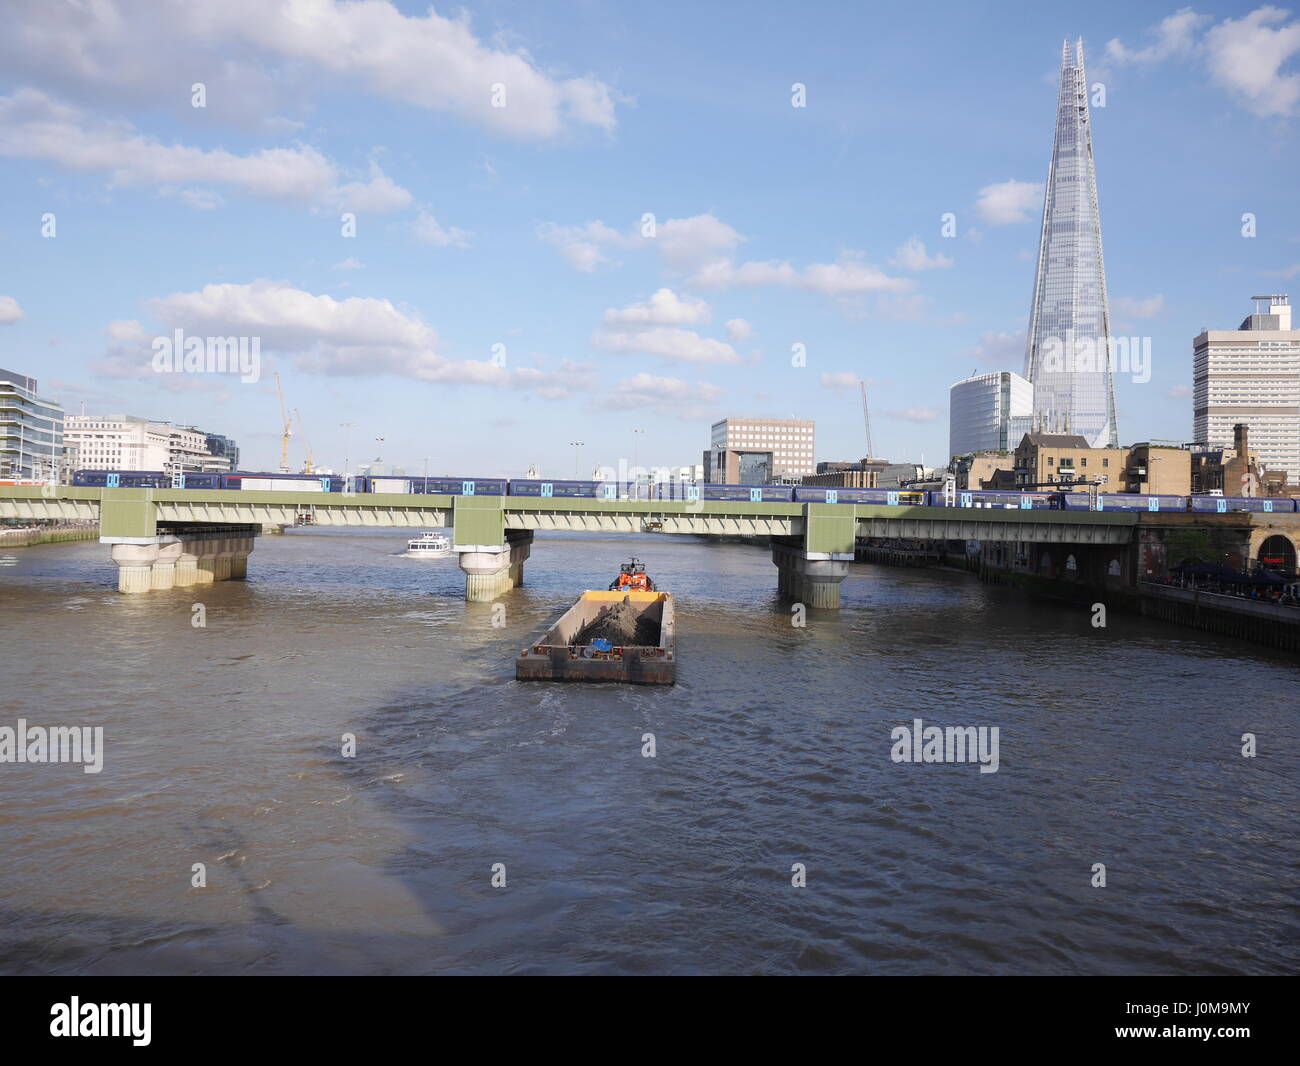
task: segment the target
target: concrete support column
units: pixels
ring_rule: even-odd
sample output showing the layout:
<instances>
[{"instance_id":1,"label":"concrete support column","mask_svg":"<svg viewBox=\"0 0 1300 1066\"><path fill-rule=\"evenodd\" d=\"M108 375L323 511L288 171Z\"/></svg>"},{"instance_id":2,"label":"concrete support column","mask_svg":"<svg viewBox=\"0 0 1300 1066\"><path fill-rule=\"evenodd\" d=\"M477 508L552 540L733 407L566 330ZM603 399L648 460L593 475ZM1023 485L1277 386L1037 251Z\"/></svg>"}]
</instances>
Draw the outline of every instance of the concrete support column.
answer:
<instances>
[{"instance_id":1,"label":"concrete support column","mask_svg":"<svg viewBox=\"0 0 1300 1066\"><path fill-rule=\"evenodd\" d=\"M236 549L232 555L229 578L236 580L246 579L248 557L254 547L254 538L248 537L235 540Z\"/></svg>"},{"instance_id":2,"label":"concrete support column","mask_svg":"<svg viewBox=\"0 0 1300 1066\"><path fill-rule=\"evenodd\" d=\"M117 543L111 546L111 558L119 566L119 576L118 587L120 592L131 594L141 593L149 591L152 585L152 570L160 551L158 543L144 544Z\"/></svg>"},{"instance_id":3,"label":"concrete support column","mask_svg":"<svg viewBox=\"0 0 1300 1066\"><path fill-rule=\"evenodd\" d=\"M195 553L195 546L193 542L181 542L181 550L175 563L174 587L188 587L198 583L197 567L198 563L198 557Z\"/></svg>"},{"instance_id":4,"label":"concrete support column","mask_svg":"<svg viewBox=\"0 0 1300 1066\"><path fill-rule=\"evenodd\" d=\"M198 540L193 542L191 549L196 557L197 561L195 576L197 584L208 584L216 581L216 567L215 542L208 540Z\"/></svg>"},{"instance_id":5,"label":"concrete support column","mask_svg":"<svg viewBox=\"0 0 1300 1066\"><path fill-rule=\"evenodd\" d=\"M233 539L224 539L211 542L213 547L213 567L214 581L229 580L232 570L232 560L234 552L233 546L235 542Z\"/></svg>"},{"instance_id":6,"label":"concrete support column","mask_svg":"<svg viewBox=\"0 0 1300 1066\"><path fill-rule=\"evenodd\" d=\"M523 582L523 565L530 555L533 536L532 531L507 531L506 544L496 547L476 546L474 550L459 552L459 564L466 577L466 600L472 602L488 602Z\"/></svg>"},{"instance_id":7,"label":"concrete support column","mask_svg":"<svg viewBox=\"0 0 1300 1066\"><path fill-rule=\"evenodd\" d=\"M178 541L159 545L158 559L152 564L151 583L151 590L167 590L175 587L175 578L176 564L182 553L183 545Z\"/></svg>"},{"instance_id":8,"label":"concrete support column","mask_svg":"<svg viewBox=\"0 0 1300 1066\"><path fill-rule=\"evenodd\" d=\"M778 592L781 597L814 608L836 610L840 608L840 585L848 573L852 554L810 553L802 548L773 541L772 558L778 569Z\"/></svg>"}]
</instances>

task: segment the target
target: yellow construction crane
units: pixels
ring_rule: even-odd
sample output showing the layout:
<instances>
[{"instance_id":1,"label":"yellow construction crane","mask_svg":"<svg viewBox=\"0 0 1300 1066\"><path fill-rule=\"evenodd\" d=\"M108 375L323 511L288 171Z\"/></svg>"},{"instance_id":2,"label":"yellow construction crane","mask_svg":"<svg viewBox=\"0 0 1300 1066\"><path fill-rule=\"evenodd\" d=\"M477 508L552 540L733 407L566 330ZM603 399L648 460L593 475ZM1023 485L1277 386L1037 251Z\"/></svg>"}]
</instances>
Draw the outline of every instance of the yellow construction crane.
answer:
<instances>
[{"instance_id":1,"label":"yellow construction crane","mask_svg":"<svg viewBox=\"0 0 1300 1066\"><path fill-rule=\"evenodd\" d=\"M289 473L288 458L289 441L292 434L292 420L286 415L283 393L278 371L275 376L279 401L282 425L282 440L279 467L279 471L283 473Z\"/></svg>"},{"instance_id":2,"label":"yellow construction crane","mask_svg":"<svg viewBox=\"0 0 1300 1066\"><path fill-rule=\"evenodd\" d=\"M305 474L311 474L315 473L313 452L309 442L303 434L303 441L305 453L304 464L302 471ZM300 435L302 434L303 422L299 410L295 408L293 412L293 417L298 423Z\"/></svg>"}]
</instances>

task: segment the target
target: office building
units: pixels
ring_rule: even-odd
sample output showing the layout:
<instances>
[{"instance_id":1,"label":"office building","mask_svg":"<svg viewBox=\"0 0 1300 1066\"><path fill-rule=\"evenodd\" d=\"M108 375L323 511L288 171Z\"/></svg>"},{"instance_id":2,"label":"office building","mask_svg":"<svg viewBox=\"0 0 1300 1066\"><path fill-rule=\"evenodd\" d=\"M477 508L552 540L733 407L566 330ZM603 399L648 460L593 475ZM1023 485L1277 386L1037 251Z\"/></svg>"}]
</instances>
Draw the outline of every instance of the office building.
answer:
<instances>
[{"instance_id":1,"label":"office building","mask_svg":"<svg viewBox=\"0 0 1300 1066\"><path fill-rule=\"evenodd\" d=\"M815 466L815 425L814 421L755 418L727 418L712 425L710 448L703 455L706 482L760 485L776 480L798 479L813 474Z\"/></svg>"},{"instance_id":2,"label":"office building","mask_svg":"<svg viewBox=\"0 0 1300 1066\"><path fill-rule=\"evenodd\" d=\"M230 454L214 454L209 447L209 434L193 427L175 427L168 423L153 422L130 415L83 415L67 416L66 433L69 449L75 449L77 466L82 469L159 471L169 474L189 472L227 472L236 468ZM227 442L237 461L238 447L226 437Z\"/></svg>"},{"instance_id":3,"label":"office building","mask_svg":"<svg viewBox=\"0 0 1300 1066\"><path fill-rule=\"evenodd\" d=\"M0 369L0 480L54 480L58 478L64 450L65 416L59 403L38 396L38 380L22 374Z\"/></svg>"},{"instance_id":4,"label":"office building","mask_svg":"<svg viewBox=\"0 0 1300 1066\"><path fill-rule=\"evenodd\" d=\"M1127 448L1091 448L1081 434L1025 434L1015 451L1013 465L1016 487L1032 491L1042 491L1076 484L1099 493L1133 493L1145 495L1187 495L1191 487L1192 452L1181 445L1143 442Z\"/></svg>"},{"instance_id":5,"label":"office building","mask_svg":"<svg viewBox=\"0 0 1300 1066\"><path fill-rule=\"evenodd\" d=\"M956 456L985 451L1003 451L1014 448L1020 437L1012 435L1018 427L1022 436L1033 414L1034 386L1025 378L1009 370L976 375L953 384L950 388L950 422L949 455Z\"/></svg>"},{"instance_id":6,"label":"office building","mask_svg":"<svg viewBox=\"0 0 1300 1066\"><path fill-rule=\"evenodd\" d=\"M1235 450L1234 425L1248 426L1250 446L1264 469L1284 471L1291 484L1300 483L1300 329L1293 328L1291 309L1287 295L1256 296L1256 311L1245 318L1237 330L1204 330L1193 340L1193 436L1206 451Z\"/></svg>"}]
</instances>

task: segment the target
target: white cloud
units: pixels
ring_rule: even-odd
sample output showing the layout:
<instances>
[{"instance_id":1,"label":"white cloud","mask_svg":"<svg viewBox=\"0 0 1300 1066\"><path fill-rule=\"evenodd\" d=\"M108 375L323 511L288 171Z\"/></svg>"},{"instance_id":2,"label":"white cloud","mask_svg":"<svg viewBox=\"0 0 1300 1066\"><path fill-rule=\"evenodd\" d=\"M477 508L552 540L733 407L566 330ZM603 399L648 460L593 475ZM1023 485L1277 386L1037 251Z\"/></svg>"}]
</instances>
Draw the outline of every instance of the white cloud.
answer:
<instances>
[{"instance_id":1,"label":"white cloud","mask_svg":"<svg viewBox=\"0 0 1300 1066\"><path fill-rule=\"evenodd\" d=\"M17 300L9 296L0 296L0 323L7 324L22 320L25 316Z\"/></svg>"},{"instance_id":2,"label":"white cloud","mask_svg":"<svg viewBox=\"0 0 1300 1066\"><path fill-rule=\"evenodd\" d=\"M353 257L348 257L332 265L332 269L337 270L356 270L364 268L364 263Z\"/></svg>"},{"instance_id":3,"label":"white cloud","mask_svg":"<svg viewBox=\"0 0 1300 1066\"><path fill-rule=\"evenodd\" d=\"M660 326L647 329L630 331L598 330L593 334L592 342L595 347L610 352L623 354L636 353L652 355L669 361L696 364L739 364L742 360L731 345L701 336L693 330Z\"/></svg>"},{"instance_id":4,"label":"white cloud","mask_svg":"<svg viewBox=\"0 0 1300 1066\"><path fill-rule=\"evenodd\" d=\"M488 361L452 360L438 354L439 339L435 330L414 315L398 310L389 300L367 297L336 298L315 294L275 281L259 280L249 284L211 284L198 291L175 294L148 302L148 308L163 325L163 335L181 328L187 336L258 337L263 352L283 353L300 370L332 376L394 375L432 382L565 391L582 387L590 369L568 364L559 372L497 366ZM138 322L118 320L106 327L110 340L108 356L98 369L113 376L145 376L150 373L153 333Z\"/></svg>"},{"instance_id":5,"label":"white cloud","mask_svg":"<svg viewBox=\"0 0 1300 1066\"><path fill-rule=\"evenodd\" d=\"M857 389L861 379L856 374L849 372L834 372L832 373L821 373L820 378L820 384L837 392L841 392L846 389Z\"/></svg>"},{"instance_id":6,"label":"white cloud","mask_svg":"<svg viewBox=\"0 0 1300 1066\"><path fill-rule=\"evenodd\" d=\"M989 225L1000 226L1025 221L1030 217L1030 212L1041 207L1044 185L1037 183L1010 180L1005 182L988 185L980 190L976 207L984 221Z\"/></svg>"},{"instance_id":7,"label":"white cloud","mask_svg":"<svg viewBox=\"0 0 1300 1066\"><path fill-rule=\"evenodd\" d=\"M902 410L896 410L885 412L889 418L919 423L924 423L933 421L939 416L940 412L936 407L921 407L915 406Z\"/></svg>"},{"instance_id":8,"label":"white cloud","mask_svg":"<svg viewBox=\"0 0 1300 1066\"><path fill-rule=\"evenodd\" d=\"M845 296L884 292L906 292L914 285L910 280L890 277L878 267L864 261L855 253L845 253L834 263L813 263L800 270L783 261L732 263L720 259L700 269L692 281L701 287L720 288L777 285L810 290L833 296Z\"/></svg>"},{"instance_id":9,"label":"white cloud","mask_svg":"<svg viewBox=\"0 0 1300 1066\"><path fill-rule=\"evenodd\" d=\"M588 273L593 272L599 264L607 261L603 248L611 246L626 246L629 239L599 220L576 226L566 226L548 222L538 225L537 234L540 239L556 247L570 264L578 271Z\"/></svg>"},{"instance_id":10,"label":"white cloud","mask_svg":"<svg viewBox=\"0 0 1300 1066\"><path fill-rule=\"evenodd\" d=\"M671 219L657 226L656 237L642 237L637 225L623 233L598 220L573 226L545 222L536 229L540 239L555 246L578 271L591 272L608 260L608 249L656 249L668 273L689 274L690 284L709 288L744 288L773 285L804 289L839 297L879 293L905 293L915 285L910 279L890 277L879 267L864 261L861 253L845 252L833 263L812 263L799 270L787 261L748 261L736 264L733 252L745 238L729 225L709 213L682 219ZM926 259L930 266L952 265L945 256Z\"/></svg>"},{"instance_id":11,"label":"white cloud","mask_svg":"<svg viewBox=\"0 0 1300 1066\"><path fill-rule=\"evenodd\" d=\"M656 236L645 241L658 250L666 267L672 271L691 272L718 258L729 257L744 238L732 227L716 218L711 212L682 219L671 219L658 226Z\"/></svg>"},{"instance_id":12,"label":"white cloud","mask_svg":"<svg viewBox=\"0 0 1300 1066\"><path fill-rule=\"evenodd\" d=\"M1158 294L1144 299L1121 297L1112 301L1112 311L1115 317L1125 319L1147 319L1155 317L1164 311L1164 301L1163 294Z\"/></svg>"},{"instance_id":13,"label":"white cloud","mask_svg":"<svg viewBox=\"0 0 1300 1066\"><path fill-rule=\"evenodd\" d=\"M641 372L634 377L621 380L610 392L602 395L599 401L599 409L631 410L650 409L672 414L687 420L698 419L711 411L722 398L722 390L713 384L688 382L678 378L655 376Z\"/></svg>"},{"instance_id":14,"label":"white cloud","mask_svg":"<svg viewBox=\"0 0 1300 1066\"><path fill-rule=\"evenodd\" d=\"M709 305L703 301L679 296L667 288L660 288L646 301L630 305L624 308L607 310L602 319L607 326L632 326L637 327L661 324L666 325L693 325L707 323L710 317Z\"/></svg>"},{"instance_id":15,"label":"white cloud","mask_svg":"<svg viewBox=\"0 0 1300 1066\"><path fill-rule=\"evenodd\" d=\"M1212 80L1240 99L1247 109L1263 117L1296 115L1300 102L1300 72L1282 72L1283 65L1300 53L1300 20L1284 24L1289 12L1265 5L1238 20L1227 19L1207 32L1205 39L1206 61Z\"/></svg>"},{"instance_id":16,"label":"white cloud","mask_svg":"<svg viewBox=\"0 0 1300 1066\"><path fill-rule=\"evenodd\" d=\"M187 103L191 81L208 79L213 108L227 108L234 97L237 112L264 116L284 85L303 96L318 86L362 91L431 111L450 113L504 135L527 139L550 138L577 127L611 130L616 124L614 91L595 77L558 78L543 71L527 52L485 43L474 34L467 14L448 19L432 9L408 17L386 0L346 3L335 0L223 0L219 3L140 4L116 0L99 0L85 4L26 4L17 12L9 11L0 49L7 68L73 85L84 97L106 95L154 103L171 95ZM505 86L504 106L493 106L493 86Z\"/></svg>"},{"instance_id":17,"label":"white cloud","mask_svg":"<svg viewBox=\"0 0 1300 1066\"><path fill-rule=\"evenodd\" d=\"M421 210L412 227L417 240L436 247L454 247L464 249L469 247L469 238L473 235L456 227L444 229L431 214Z\"/></svg>"},{"instance_id":18,"label":"white cloud","mask_svg":"<svg viewBox=\"0 0 1300 1066\"><path fill-rule=\"evenodd\" d=\"M1024 330L1013 333L1001 332L985 332L974 347L956 355L958 359L972 362L976 368L974 372L1010 369L1020 373L1023 366L1027 339Z\"/></svg>"},{"instance_id":19,"label":"white cloud","mask_svg":"<svg viewBox=\"0 0 1300 1066\"><path fill-rule=\"evenodd\" d=\"M1205 23L1211 21L1210 16L1201 15L1188 8L1184 8L1162 20L1155 29L1155 43L1144 48L1133 50L1126 48L1118 38L1108 41L1104 54L1107 60L1120 64L1135 64L1160 62L1172 56L1185 55L1194 50L1196 31Z\"/></svg>"},{"instance_id":20,"label":"white cloud","mask_svg":"<svg viewBox=\"0 0 1300 1066\"><path fill-rule=\"evenodd\" d=\"M1265 4L1238 19L1229 18L1207 30L1199 41L1196 33L1213 19L1185 8L1166 18L1154 29L1156 42L1143 49L1129 50L1117 39L1108 42L1105 55L1108 61L1130 64L1152 64L1174 57L1201 57L1212 82L1237 99L1247 109L1262 117L1285 117L1300 113L1300 71L1282 69L1300 53L1300 21L1287 22L1291 12Z\"/></svg>"},{"instance_id":21,"label":"white cloud","mask_svg":"<svg viewBox=\"0 0 1300 1066\"><path fill-rule=\"evenodd\" d=\"M564 225L548 222L538 225L537 233L540 239L555 246L572 266L583 272L592 272L599 264L609 261L605 251L612 249L653 249L659 253L666 269L675 273L689 273L714 259L727 254L743 239L734 229L711 214L707 213L682 219L670 219L657 225L654 237L642 237L640 222L625 231L616 230L598 219L579 225Z\"/></svg>"},{"instance_id":22,"label":"white cloud","mask_svg":"<svg viewBox=\"0 0 1300 1066\"><path fill-rule=\"evenodd\" d=\"M180 191L180 197L186 205L196 210L214 210L224 205L225 199L213 190L198 188L187 188Z\"/></svg>"},{"instance_id":23,"label":"white cloud","mask_svg":"<svg viewBox=\"0 0 1300 1066\"><path fill-rule=\"evenodd\" d=\"M954 263L950 257L937 253L932 257L928 255L924 244L918 237L912 237L900 247L891 262L896 268L911 271L919 271L938 268L950 268Z\"/></svg>"},{"instance_id":24,"label":"white cloud","mask_svg":"<svg viewBox=\"0 0 1300 1066\"><path fill-rule=\"evenodd\" d=\"M194 183L223 185L251 196L306 205L372 211L394 210L410 204L410 193L391 182L373 163L369 181L340 184L338 171L328 159L312 147L268 148L243 157L221 149L209 150L183 145L165 145L136 131L129 123L94 121L75 108L34 89L25 88L0 99L0 155L51 162L74 171L107 173L113 186L149 185L172 186ZM198 207L210 207L212 194L195 192L187 201Z\"/></svg>"},{"instance_id":25,"label":"white cloud","mask_svg":"<svg viewBox=\"0 0 1300 1066\"><path fill-rule=\"evenodd\" d=\"M1167 396L1171 398L1189 398L1192 394L1192 388L1184 384L1179 384L1171 387L1168 391Z\"/></svg>"},{"instance_id":26,"label":"white cloud","mask_svg":"<svg viewBox=\"0 0 1300 1066\"><path fill-rule=\"evenodd\" d=\"M742 343L750 338L753 333L752 325L745 319L737 318L726 321L725 326L728 340L734 343Z\"/></svg>"}]
</instances>

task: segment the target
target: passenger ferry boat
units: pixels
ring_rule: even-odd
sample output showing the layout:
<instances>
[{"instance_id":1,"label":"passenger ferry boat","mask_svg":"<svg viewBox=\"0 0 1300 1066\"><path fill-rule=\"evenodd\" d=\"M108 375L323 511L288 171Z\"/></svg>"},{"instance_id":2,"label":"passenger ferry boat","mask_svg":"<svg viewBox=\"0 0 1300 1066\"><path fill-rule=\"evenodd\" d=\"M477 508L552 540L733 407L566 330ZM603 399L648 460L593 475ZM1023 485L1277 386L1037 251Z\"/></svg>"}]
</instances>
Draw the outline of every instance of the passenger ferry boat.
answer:
<instances>
[{"instance_id":1,"label":"passenger ferry boat","mask_svg":"<svg viewBox=\"0 0 1300 1066\"><path fill-rule=\"evenodd\" d=\"M425 531L415 538L409 539L405 557L430 559L445 557L452 553L452 544L450 538L443 534L435 531Z\"/></svg>"}]
</instances>

